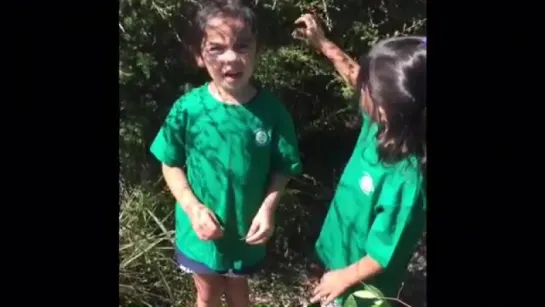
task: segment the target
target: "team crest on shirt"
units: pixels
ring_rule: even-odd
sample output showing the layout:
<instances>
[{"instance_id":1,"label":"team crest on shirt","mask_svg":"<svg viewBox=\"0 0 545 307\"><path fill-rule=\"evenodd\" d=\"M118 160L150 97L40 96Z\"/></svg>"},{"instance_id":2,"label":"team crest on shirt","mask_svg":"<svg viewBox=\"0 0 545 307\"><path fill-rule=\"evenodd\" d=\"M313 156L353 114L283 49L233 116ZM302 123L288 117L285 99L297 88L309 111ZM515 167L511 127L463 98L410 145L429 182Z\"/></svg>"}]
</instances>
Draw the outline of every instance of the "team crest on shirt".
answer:
<instances>
[{"instance_id":1,"label":"team crest on shirt","mask_svg":"<svg viewBox=\"0 0 545 307\"><path fill-rule=\"evenodd\" d=\"M268 133L263 129L259 129L255 131L255 141L256 145L260 146L264 146L268 144L270 140Z\"/></svg>"},{"instance_id":2,"label":"team crest on shirt","mask_svg":"<svg viewBox=\"0 0 545 307\"><path fill-rule=\"evenodd\" d=\"M360 184L360 188L365 195L369 195L374 192L375 188L375 186L372 178L370 174L366 173L361 177L359 184Z\"/></svg>"}]
</instances>

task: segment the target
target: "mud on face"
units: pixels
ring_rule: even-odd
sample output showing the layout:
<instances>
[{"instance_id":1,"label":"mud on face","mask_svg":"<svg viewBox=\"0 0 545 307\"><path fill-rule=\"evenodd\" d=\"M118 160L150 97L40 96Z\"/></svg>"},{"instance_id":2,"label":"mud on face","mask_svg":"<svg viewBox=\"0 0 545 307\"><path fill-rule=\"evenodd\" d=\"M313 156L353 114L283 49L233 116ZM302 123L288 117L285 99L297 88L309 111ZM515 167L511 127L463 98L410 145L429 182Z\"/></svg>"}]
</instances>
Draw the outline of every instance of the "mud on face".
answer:
<instances>
[{"instance_id":1,"label":"mud on face","mask_svg":"<svg viewBox=\"0 0 545 307\"><path fill-rule=\"evenodd\" d=\"M206 68L210 76L216 85L227 91L232 91L245 87L248 83L254 69L256 50L256 37L251 27L241 18L224 14L218 14L207 19L199 55L197 59L199 66Z\"/></svg>"}]
</instances>

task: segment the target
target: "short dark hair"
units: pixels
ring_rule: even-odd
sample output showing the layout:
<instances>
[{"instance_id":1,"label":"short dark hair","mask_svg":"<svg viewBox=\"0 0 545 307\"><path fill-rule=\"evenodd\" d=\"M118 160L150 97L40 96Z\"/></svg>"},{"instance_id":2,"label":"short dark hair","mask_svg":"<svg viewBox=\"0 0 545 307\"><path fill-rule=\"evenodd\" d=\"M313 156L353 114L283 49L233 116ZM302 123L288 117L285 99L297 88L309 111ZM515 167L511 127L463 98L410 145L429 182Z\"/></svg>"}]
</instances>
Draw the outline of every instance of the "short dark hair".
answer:
<instances>
[{"instance_id":1,"label":"short dark hair","mask_svg":"<svg viewBox=\"0 0 545 307\"><path fill-rule=\"evenodd\" d=\"M425 171L427 154L426 149L426 61L427 57L425 37L409 36L407 37L396 37L383 40L374 46L369 53L360 59L360 68L358 79L360 90L367 88L375 110L379 107L383 108L385 118L379 123L379 130L377 134L379 158L383 161L389 163L395 163L413 155L419 157ZM379 118L376 113L370 116L375 120Z\"/></svg>"}]
</instances>

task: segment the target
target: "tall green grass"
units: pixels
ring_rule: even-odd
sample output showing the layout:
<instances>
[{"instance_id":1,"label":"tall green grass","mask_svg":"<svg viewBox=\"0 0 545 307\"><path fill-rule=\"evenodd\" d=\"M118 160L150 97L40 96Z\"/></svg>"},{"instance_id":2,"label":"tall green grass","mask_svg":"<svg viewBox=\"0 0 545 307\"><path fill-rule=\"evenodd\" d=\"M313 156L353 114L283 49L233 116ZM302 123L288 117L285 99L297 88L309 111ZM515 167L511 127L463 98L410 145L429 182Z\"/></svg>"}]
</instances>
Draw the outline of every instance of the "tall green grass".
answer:
<instances>
[{"instance_id":1,"label":"tall green grass","mask_svg":"<svg viewBox=\"0 0 545 307\"><path fill-rule=\"evenodd\" d=\"M174 260L173 242L174 238L173 221L173 201L167 191L147 192L140 189L132 189L128 191L123 191L120 199L121 207L119 218L120 227L119 238L119 252L120 256L119 273L120 306L129 306L135 304L142 306L190 306L194 299L194 292L188 276L181 274Z\"/></svg>"},{"instance_id":2,"label":"tall green grass","mask_svg":"<svg viewBox=\"0 0 545 307\"><path fill-rule=\"evenodd\" d=\"M169 192L164 189L162 184L155 184L148 188L135 188L121 191L119 222L120 226L119 239L119 291L120 307L136 307L151 306L155 307L194 306L195 294L190 276L182 274L176 265L174 254L174 201ZM313 242L312 238L317 230L311 224L321 225L312 220L311 216L323 214L319 212L310 213L301 201L309 202L299 190L290 189L279 207L277 214L277 230L269 245L270 262L266 269L250 281L253 301L262 303L253 307L292 306L301 306L308 298L314 282L309 280L309 260L305 255L302 241L293 239L301 237L305 241ZM415 259L409 267L409 271L420 271L423 269L413 267L423 265L416 260L423 257L425 263L425 236L423 244L415 254ZM414 307L425 306L425 294L418 285L415 290L407 289L419 297Z\"/></svg>"}]
</instances>

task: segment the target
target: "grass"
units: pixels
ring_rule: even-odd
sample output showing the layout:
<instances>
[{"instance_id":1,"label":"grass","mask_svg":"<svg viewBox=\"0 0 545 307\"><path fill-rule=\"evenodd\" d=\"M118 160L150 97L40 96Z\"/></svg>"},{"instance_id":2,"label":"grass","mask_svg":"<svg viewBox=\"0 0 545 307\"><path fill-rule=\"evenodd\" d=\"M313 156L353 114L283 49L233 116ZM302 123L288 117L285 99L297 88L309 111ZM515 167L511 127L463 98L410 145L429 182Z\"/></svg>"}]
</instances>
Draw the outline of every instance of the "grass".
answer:
<instances>
[{"instance_id":1,"label":"grass","mask_svg":"<svg viewBox=\"0 0 545 307\"><path fill-rule=\"evenodd\" d=\"M173 200L167 191L158 189L149 193L139 188L121 192L119 221L120 225L119 242L120 263L119 270L119 290L120 306L125 307L151 306L155 307L170 306L193 306L195 299L192 281L188 275L183 275L177 267L173 256L174 234L174 212ZM316 207L294 189L284 203L291 204L278 207L277 232L271 240L269 247L271 261L263 271L249 282L252 290L251 297L255 307L271 307L304 306L312 287L316 284L318 276L312 273L314 264L306 255L305 250L311 248L317 228L308 225L312 224L321 225L316 221L310 221L310 217L323 214L318 208L316 213L311 210ZM408 270L413 272L403 290L404 300L414 307L425 307L425 290L422 285L425 281L425 240L410 265ZM302 225L296 229L292 225Z\"/></svg>"},{"instance_id":2,"label":"grass","mask_svg":"<svg viewBox=\"0 0 545 307\"><path fill-rule=\"evenodd\" d=\"M166 205L172 202L166 193L151 194L138 189L134 189L130 191L124 191L121 200L119 245L120 261L120 274L119 289L121 306L174 306L179 305L183 306L185 302L193 299L190 281L179 273L172 256L174 232L171 226L173 222L172 206Z\"/></svg>"},{"instance_id":3,"label":"grass","mask_svg":"<svg viewBox=\"0 0 545 307\"><path fill-rule=\"evenodd\" d=\"M130 191L123 191L121 198L119 245L120 259L120 280L119 284L120 300L122 306L186 306L195 300L193 288L190 278L186 275L182 275L176 266L173 255L174 234L173 227L173 201L169 194L165 191L154 193L145 192L140 189L134 189ZM253 299L257 301L276 301L287 302L292 300L292 295L297 289L301 292L305 288L299 286L300 280L294 279L290 281L277 272L263 272L257 278L250 281L253 290ZM268 270L277 270L273 266ZM258 304L254 306L272 306Z\"/></svg>"}]
</instances>

